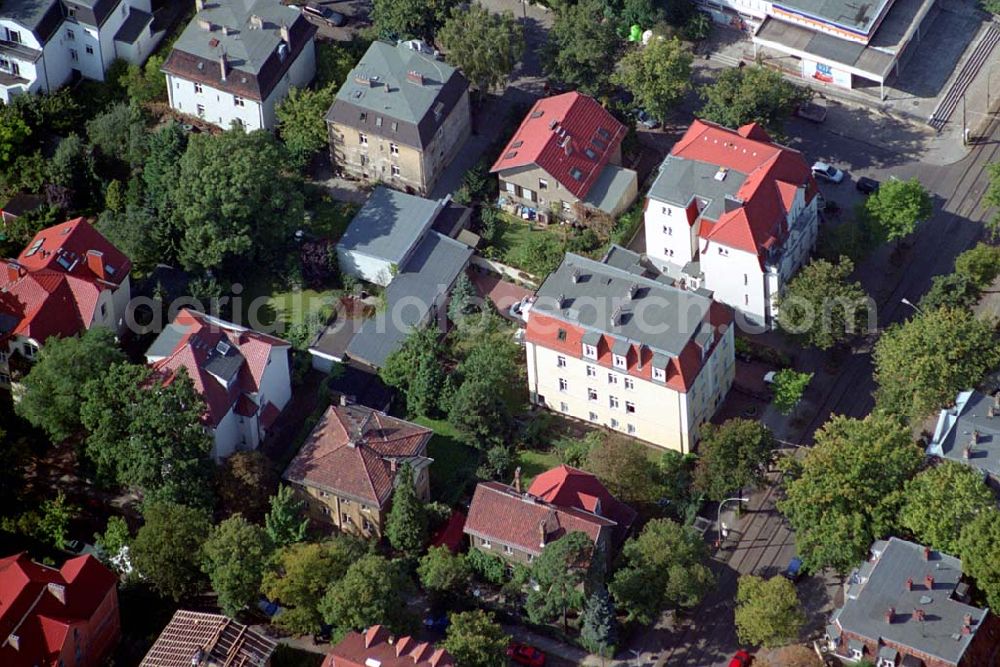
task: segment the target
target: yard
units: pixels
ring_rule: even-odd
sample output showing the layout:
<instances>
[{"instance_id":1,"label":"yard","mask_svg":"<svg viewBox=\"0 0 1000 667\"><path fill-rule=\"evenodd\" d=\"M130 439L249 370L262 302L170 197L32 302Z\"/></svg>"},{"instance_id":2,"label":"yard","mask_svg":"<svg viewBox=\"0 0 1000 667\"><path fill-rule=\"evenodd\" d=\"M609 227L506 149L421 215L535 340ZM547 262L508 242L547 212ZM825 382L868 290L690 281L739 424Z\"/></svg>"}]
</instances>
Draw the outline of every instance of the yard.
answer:
<instances>
[{"instance_id":1,"label":"yard","mask_svg":"<svg viewBox=\"0 0 1000 667\"><path fill-rule=\"evenodd\" d=\"M437 420L421 417L413 421L435 431L428 445L428 456L435 460L431 472L431 493L433 499L454 506L474 482L479 462L479 451L462 443L455 429L445 420Z\"/></svg>"}]
</instances>

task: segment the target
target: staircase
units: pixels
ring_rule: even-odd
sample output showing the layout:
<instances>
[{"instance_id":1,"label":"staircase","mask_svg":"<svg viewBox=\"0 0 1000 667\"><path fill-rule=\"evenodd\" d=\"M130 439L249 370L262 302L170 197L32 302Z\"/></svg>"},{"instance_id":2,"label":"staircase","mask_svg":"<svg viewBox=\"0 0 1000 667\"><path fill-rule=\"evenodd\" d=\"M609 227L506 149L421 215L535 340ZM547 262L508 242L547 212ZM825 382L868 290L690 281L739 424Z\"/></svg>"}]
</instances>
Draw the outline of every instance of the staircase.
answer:
<instances>
[{"instance_id":1,"label":"staircase","mask_svg":"<svg viewBox=\"0 0 1000 667\"><path fill-rule=\"evenodd\" d=\"M989 57L995 47L1000 41L1000 28L992 21L975 49L952 84L948 92L941 100L929 120L929 125L937 131L942 129L958 106L963 96L971 83Z\"/></svg>"}]
</instances>

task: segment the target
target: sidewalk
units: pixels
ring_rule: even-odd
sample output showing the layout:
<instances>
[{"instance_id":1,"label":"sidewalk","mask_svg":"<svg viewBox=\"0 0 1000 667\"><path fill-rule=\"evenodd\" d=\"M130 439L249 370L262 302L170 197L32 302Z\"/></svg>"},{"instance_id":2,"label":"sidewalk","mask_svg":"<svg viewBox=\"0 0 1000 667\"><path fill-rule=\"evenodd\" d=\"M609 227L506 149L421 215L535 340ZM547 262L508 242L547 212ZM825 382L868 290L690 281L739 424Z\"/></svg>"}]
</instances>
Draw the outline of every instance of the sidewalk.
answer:
<instances>
[{"instance_id":1,"label":"sidewalk","mask_svg":"<svg viewBox=\"0 0 1000 667\"><path fill-rule=\"evenodd\" d=\"M617 662L612 660L603 659L598 656L589 654L581 649L533 632L519 625L508 625L504 624L502 629L517 642L528 644L540 649L549 656L555 656L576 665L583 665L591 667L602 667L606 665L624 664L624 661Z\"/></svg>"}]
</instances>

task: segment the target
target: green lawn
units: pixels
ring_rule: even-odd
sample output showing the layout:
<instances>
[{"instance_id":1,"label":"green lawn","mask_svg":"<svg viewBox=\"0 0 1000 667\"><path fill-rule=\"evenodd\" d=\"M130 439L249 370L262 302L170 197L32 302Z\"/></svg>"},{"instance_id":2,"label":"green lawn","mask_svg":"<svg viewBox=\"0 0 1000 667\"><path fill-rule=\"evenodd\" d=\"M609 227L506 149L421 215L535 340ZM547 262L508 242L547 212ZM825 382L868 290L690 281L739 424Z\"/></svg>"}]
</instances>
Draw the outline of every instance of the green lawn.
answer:
<instances>
[{"instance_id":1,"label":"green lawn","mask_svg":"<svg viewBox=\"0 0 1000 667\"><path fill-rule=\"evenodd\" d=\"M304 324L311 315L316 314L324 324L331 316L340 291L335 289L319 290L306 289L299 291L290 290L287 283L276 277L268 275L247 276L242 301L244 320L254 326L270 327L274 322L282 322L285 331L294 326Z\"/></svg>"},{"instance_id":2,"label":"green lawn","mask_svg":"<svg viewBox=\"0 0 1000 667\"><path fill-rule=\"evenodd\" d=\"M428 444L428 456L435 460L431 470L431 488L432 498L452 506L456 504L463 494L474 482L479 461L479 451L462 443L452 425L445 421L421 417L414 420L418 424L433 429L435 433Z\"/></svg>"}]
</instances>

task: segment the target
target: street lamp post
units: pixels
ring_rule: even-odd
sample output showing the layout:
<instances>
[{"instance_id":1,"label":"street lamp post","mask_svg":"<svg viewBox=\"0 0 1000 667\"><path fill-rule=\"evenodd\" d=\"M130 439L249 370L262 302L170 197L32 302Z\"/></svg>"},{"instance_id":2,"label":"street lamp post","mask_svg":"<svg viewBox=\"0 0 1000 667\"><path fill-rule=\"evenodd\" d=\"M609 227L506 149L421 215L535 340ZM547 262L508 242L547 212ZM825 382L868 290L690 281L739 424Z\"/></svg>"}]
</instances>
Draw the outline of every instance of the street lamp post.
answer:
<instances>
[{"instance_id":1,"label":"street lamp post","mask_svg":"<svg viewBox=\"0 0 1000 667\"><path fill-rule=\"evenodd\" d=\"M723 537L722 533L721 518L721 513L724 505L730 502L749 502L749 498L743 497L731 497L733 498L728 498L720 502L717 512L717 546L721 546Z\"/></svg>"},{"instance_id":2,"label":"street lamp post","mask_svg":"<svg viewBox=\"0 0 1000 667\"><path fill-rule=\"evenodd\" d=\"M904 297L900 299L901 303L911 308L920 315L924 314L923 310L918 306L906 298Z\"/></svg>"}]
</instances>

